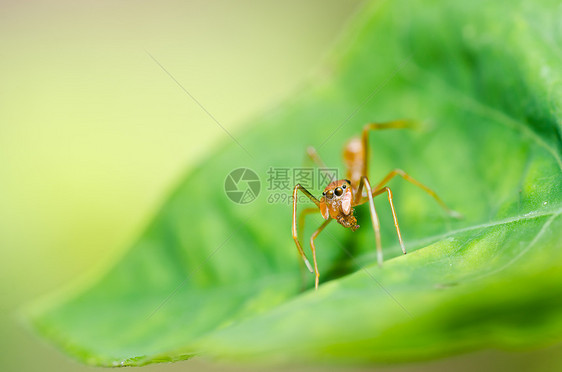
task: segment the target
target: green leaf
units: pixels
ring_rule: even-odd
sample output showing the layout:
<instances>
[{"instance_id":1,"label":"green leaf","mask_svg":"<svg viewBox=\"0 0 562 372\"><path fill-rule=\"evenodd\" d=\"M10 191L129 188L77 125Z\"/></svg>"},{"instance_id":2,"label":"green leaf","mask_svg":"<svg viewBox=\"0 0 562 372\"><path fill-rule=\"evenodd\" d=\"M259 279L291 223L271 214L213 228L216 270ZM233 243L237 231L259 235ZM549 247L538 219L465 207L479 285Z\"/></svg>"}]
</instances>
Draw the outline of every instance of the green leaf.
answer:
<instances>
[{"instance_id":1,"label":"green leaf","mask_svg":"<svg viewBox=\"0 0 562 372\"><path fill-rule=\"evenodd\" d=\"M245 133L234 134L250 156L237 144L229 141L183 181L128 253L94 285L36 306L31 315L33 325L45 337L85 363L97 365L136 365L187 358L200 354L215 358L279 361L407 361L486 347L519 348L562 340L562 33L559 4L555 1L430 1L396 0L373 4L360 15L315 85L253 122ZM333 223L316 239L321 282L319 291L311 290L313 276L307 274L307 291L300 291L302 270L290 232L292 207L287 203L270 203L267 171L272 167L302 167L306 146L315 145L327 164L342 169L341 148L348 138L359 133L363 124L407 117L422 122L421 130L373 132L370 176L375 181L397 166L434 189L447 203L466 217L461 221L450 221L428 195L399 178L391 181L398 217L409 254L401 256L389 209L383 196L376 199L381 220L385 262L382 268L376 265L373 234L365 207L357 207L362 228L354 233ZM241 205L230 202L223 189L227 174L238 167L249 167L260 175L263 189L255 202ZM308 237L323 219L309 216L304 237Z\"/></svg>"}]
</instances>

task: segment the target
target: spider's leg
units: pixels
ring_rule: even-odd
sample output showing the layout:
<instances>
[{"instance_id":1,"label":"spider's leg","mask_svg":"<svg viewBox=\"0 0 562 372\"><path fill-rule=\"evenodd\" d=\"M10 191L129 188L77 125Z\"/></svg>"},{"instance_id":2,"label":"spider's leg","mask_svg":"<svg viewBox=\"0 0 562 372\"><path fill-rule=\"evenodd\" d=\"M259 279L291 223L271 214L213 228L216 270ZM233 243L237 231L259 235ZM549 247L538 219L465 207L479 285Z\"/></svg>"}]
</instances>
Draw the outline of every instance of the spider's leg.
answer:
<instances>
[{"instance_id":1,"label":"spider's leg","mask_svg":"<svg viewBox=\"0 0 562 372\"><path fill-rule=\"evenodd\" d=\"M389 122L381 123L371 123L367 124L363 127L361 140L362 140L364 159L362 163L363 166L362 175L368 177L369 164L369 132L373 130L394 129L401 129L414 128L416 127L416 123L410 120L403 119Z\"/></svg>"},{"instance_id":2,"label":"spider's leg","mask_svg":"<svg viewBox=\"0 0 562 372\"><path fill-rule=\"evenodd\" d=\"M394 223L401 248L404 254L406 254L406 251L399 227L397 218L395 210L393 203L393 199L391 189L388 187L384 187L378 190L377 190L373 193L373 197L380 195L386 192L388 195L388 199L391 209L393 217Z\"/></svg>"},{"instance_id":3,"label":"spider's leg","mask_svg":"<svg viewBox=\"0 0 562 372\"><path fill-rule=\"evenodd\" d=\"M308 156L317 166L321 168L325 168L327 167L323 160L320 157L317 151L313 146L309 146L306 151Z\"/></svg>"},{"instance_id":4,"label":"spider's leg","mask_svg":"<svg viewBox=\"0 0 562 372\"><path fill-rule=\"evenodd\" d=\"M292 235L298 250L301 256L309 271L314 272L303 250L300 242L298 237L297 224L297 208L298 192L299 190L313 202L318 208L320 202L309 192L304 187L298 184L294 187L293 194L293 207L292 230Z\"/></svg>"},{"instance_id":5,"label":"spider's leg","mask_svg":"<svg viewBox=\"0 0 562 372\"><path fill-rule=\"evenodd\" d=\"M315 287L316 291L318 289L319 281L319 274L317 264L316 255L316 251L314 243L314 240L319 234L332 220L331 218L322 223L322 224L312 235L310 239L310 243L313 256L314 269L315 273Z\"/></svg>"},{"instance_id":6,"label":"spider's leg","mask_svg":"<svg viewBox=\"0 0 562 372\"><path fill-rule=\"evenodd\" d=\"M377 259L379 266L382 265L383 259L380 231L380 224L377 213L375 207L373 197L373 192L369 181L367 177L363 176L360 181L353 205L358 205L362 204L368 200L369 204L372 226L375 234L377 257ZM365 201L362 197L362 192L364 186L367 192L367 198Z\"/></svg>"},{"instance_id":7,"label":"spider's leg","mask_svg":"<svg viewBox=\"0 0 562 372\"><path fill-rule=\"evenodd\" d=\"M452 217L457 218L462 218L461 214L449 208L435 192L431 189L423 184L412 177L407 173L400 169L394 169L386 175L383 179L375 188L375 192L377 192L383 188L391 179L398 175L407 181L418 187L430 195L444 210L448 214Z\"/></svg>"}]
</instances>

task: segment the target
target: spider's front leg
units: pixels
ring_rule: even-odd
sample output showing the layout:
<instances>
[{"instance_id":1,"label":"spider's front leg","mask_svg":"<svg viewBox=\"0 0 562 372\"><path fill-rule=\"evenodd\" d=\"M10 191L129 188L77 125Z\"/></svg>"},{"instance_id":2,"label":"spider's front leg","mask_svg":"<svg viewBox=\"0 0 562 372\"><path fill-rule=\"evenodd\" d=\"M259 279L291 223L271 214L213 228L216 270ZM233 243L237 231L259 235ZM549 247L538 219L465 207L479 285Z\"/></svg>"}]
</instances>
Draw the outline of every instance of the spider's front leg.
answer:
<instances>
[{"instance_id":1,"label":"spider's front leg","mask_svg":"<svg viewBox=\"0 0 562 372\"><path fill-rule=\"evenodd\" d=\"M375 235L376 242L377 260L380 267L383 261L382 247L381 243L380 228L380 224L377 213L375 207L373 197L373 192L369 181L366 176L362 176L356 193L354 203L353 201L353 206L359 205L364 203L362 196L363 187L365 187L367 192L367 196L369 203L372 225Z\"/></svg>"},{"instance_id":2,"label":"spider's front leg","mask_svg":"<svg viewBox=\"0 0 562 372\"><path fill-rule=\"evenodd\" d=\"M367 177L364 176L361 181L356 201L356 205L361 205L368 201L370 205L370 211L377 241L377 260L379 265L382 265L383 258L380 240L380 229L378 217L374 208L374 197L382 194L386 192L388 196L388 199L393 217L394 223L399 241L400 246L404 254L406 254L405 246L403 241L398 222L394 206L392 193L389 187L385 187L373 190ZM362 197L362 189L364 183L367 193L367 197Z\"/></svg>"},{"instance_id":3,"label":"spider's front leg","mask_svg":"<svg viewBox=\"0 0 562 372\"><path fill-rule=\"evenodd\" d=\"M297 208L298 192L299 190L313 202L319 209L320 202L305 188L302 185L298 184L294 187L293 194L293 206L292 229L292 235L298 250L298 251L307 267L310 272L314 272L305 254L301 244L298 237L297 224ZM304 227L304 223L298 225ZM314 262L316 260L314 256ZM316 261L314 265L316 266Z\"/></svg>"},{"instance_id":4,"label":"spider's front leg","mask_svg":"<svg viewBox=\"0 0 562 372\"><path fill-rule=\"evenodd\" d=\"M301 185L297 184L293 191L293 210L292 233L297 248L310 272L315 273L315 289L318 290L319 280L319 274L316 257L316 251L314 241L321 231L331 222L332 218L328 215L323 217L326 219L323 223L312 235L310 239L311 250L313 257L314 271L312 268L305 254L298 237L297 222L297 198L299 190L311 200L318 207L317 211L321 211L321 202L317 199ZM305 215L313 212L311 208L306 208L301 213L301 221ZM299 221L298 227L302 229L304 228L304 222Z\"/></svg>"},{"instance_id":5,"label":"spider's front leg","mask_svg":"<svg viewBox=\"0 0 562 372\"><path fill-rule=\"evenodd\" d=\"M314 240L319 234L332 220L331 218L329 219L324 221L320 227L313 233L310 239L311 251L312 249L314 265L315 273L315 290L319 289L318 288L319 282L319 273L318 271L316 258Z\"/></svg>"}]
</instances>

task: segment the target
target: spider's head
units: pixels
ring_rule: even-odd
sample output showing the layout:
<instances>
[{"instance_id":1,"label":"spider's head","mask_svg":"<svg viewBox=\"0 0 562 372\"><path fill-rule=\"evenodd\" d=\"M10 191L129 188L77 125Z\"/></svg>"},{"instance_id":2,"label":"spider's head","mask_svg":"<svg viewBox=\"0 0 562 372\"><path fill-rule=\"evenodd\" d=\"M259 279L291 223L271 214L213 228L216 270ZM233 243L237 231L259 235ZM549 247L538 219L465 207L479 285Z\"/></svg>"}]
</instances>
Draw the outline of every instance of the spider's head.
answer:
<instances>
[{"instance_id":1,"label":"spider's head","mask_svg":"<svg viewBox=\"0 0 562 372\"><path fill-rule=\"evenodd\" d=\"M353 193L350 181L345 179L331 182L325 189L320 200L320 207L322 215L326 220L330 217L336 219L341 224L346 227L350 227L354 230L359 227L356 223L356 219L353 216L352 202L353 204Z\"/></svg>"}]
</instances>

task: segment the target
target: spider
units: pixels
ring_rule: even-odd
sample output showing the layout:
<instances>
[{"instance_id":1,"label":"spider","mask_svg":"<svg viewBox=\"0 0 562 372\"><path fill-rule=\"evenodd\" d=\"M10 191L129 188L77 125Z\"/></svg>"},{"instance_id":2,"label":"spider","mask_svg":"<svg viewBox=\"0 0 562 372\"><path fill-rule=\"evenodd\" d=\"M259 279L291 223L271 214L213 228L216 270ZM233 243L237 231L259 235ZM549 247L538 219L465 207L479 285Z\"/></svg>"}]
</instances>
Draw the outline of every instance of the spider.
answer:
<instances>
[{"instance_id":1,"label":"spider","mask_svg":"<svg viewBox=\"0 0 562 372\"><path fill-rule=\"evenodd\" d=\"M380 232L380 226L373 199L377 196L386 193L388 198L399 242L402 252L406 255L406 250L399 227L394 207L392 191L386 184L395 176L399 176L418 187L430 195L451 217L460 218L461 215L448 207L435 192L400 169L395 169L390 172L373 188L368 178L369 142L369 131L374 130L413 128L413 122L406 120L398 120L390 122L366 124L363 128L361 137L354 137L348 141L344 148L343 157L346 168L346 178L334 181L327 185L319 200L300 184L295 185L293 192L293 202L292 235L298 250L309 271L315 274L315 289L318 290L319 280L319 273L316 258L316 251L314 240L331 221L335 220L341 225L354 231L359 228L354 212L354 207L369 202L369 209L376 242L377 261L380 266L383 260ZM313 258L314 270L311 266L304 252L298 237L297 224L297 196L299 190L310 199L317 207L302 209L299 226L301 231L304 227L304 215L320 211L324 221L318 229L311 235L310 244ZM325 167L317 152L312 146L307 149L308 156L320 166Z\"/></svg>"}]
</instances>

